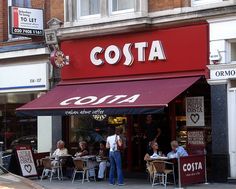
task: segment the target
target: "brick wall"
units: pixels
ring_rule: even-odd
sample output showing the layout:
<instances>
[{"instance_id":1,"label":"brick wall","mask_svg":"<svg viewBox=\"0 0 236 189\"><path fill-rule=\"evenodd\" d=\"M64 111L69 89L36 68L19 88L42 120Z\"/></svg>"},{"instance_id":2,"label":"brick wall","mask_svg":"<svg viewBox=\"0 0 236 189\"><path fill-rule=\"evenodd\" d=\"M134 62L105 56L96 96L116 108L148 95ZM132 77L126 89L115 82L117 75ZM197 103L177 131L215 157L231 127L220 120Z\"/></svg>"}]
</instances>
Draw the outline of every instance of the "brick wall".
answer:
<instances>
[{"instance_id":1,"label":"brick wall","mask_svg":"<svg viewBox=\"0 0 236 189\"><path fill-rule=\"evenodd\" d=\"M161 11L162 10L172 9L180 7L185 7L190 6L190 0L149 0L148 3L149 12Z\"/></svg>"}]
</instances>

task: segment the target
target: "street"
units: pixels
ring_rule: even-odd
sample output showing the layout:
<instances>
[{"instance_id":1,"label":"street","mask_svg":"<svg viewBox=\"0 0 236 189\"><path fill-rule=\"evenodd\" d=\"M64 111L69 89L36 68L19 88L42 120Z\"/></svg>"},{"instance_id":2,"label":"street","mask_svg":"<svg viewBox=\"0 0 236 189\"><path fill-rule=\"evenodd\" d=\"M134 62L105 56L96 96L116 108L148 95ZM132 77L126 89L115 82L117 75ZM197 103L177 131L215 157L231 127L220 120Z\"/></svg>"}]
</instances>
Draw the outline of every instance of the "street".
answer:
<instances>
[{"instance_id":1,"label":"street","mask_svg":"<svg viewBox=\"0 0 236 189\"><path fill-rule=\"evenodd\" d=\"M91 182L87 183L86 181L83 185L80 181L75 181L73 185L70 180L59 181L57 180L53 180L50 184L49 180L43 180L42 182L38 181L35 181L42 185L46 187L47 187L47 189L93 189L110 189L114 188L133 189L149 189L153 187L149 184L147 180L143 179L128 179L126 180L125 181L125 186L116 186L118 185L112 186L106 181L100 182ZM210 184L200 184L189 186L183 188L194 189L200 188L205 189L236 189L236 184L217 183L214 183ZM174 188L172 184L167 187L169 189ZM162 186L156 186L152 188L154 188L165 188Z\"/></svg>"}]
</instances>

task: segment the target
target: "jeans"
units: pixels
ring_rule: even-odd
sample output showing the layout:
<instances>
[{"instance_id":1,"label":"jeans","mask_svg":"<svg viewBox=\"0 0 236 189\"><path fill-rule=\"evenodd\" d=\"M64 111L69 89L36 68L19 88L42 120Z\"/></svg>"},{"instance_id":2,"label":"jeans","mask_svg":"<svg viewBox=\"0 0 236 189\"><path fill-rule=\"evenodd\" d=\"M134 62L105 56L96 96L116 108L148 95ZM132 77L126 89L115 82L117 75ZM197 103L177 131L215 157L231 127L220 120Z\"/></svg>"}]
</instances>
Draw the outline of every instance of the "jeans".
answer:
<instances>
[{"instance_id":1,"label":"jeans","mask_svg":"<svg viewBox=\"0 0 236 189\"><path fill-rule=\"evenodd\" d=\"M120 151L116 151L112 152L110 150L109 157L110 163L110 167L109 180L110 184L115 184L115 167L117 171L118 183L119 184L123 184L124 180L123 182L123 177L121 161L121 156Z\"/></svg>"}]
</instances>

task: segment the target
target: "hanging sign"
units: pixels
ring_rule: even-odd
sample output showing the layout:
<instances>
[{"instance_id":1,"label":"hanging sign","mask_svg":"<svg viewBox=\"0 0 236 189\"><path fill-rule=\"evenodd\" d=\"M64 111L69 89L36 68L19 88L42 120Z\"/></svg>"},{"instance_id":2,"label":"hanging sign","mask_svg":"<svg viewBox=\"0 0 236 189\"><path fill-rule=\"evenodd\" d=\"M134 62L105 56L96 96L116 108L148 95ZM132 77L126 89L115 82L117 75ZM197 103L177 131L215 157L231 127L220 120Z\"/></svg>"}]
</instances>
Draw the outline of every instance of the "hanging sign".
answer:
<instances>
[{"instance_id":1,"label":"hanging sign","mask_svg":"<svg viewBox=\"0 0 236 189\"><path fill-rule=\"evenodd\" d=\"M19 161L20 166L22 174L22 176L28 177L31 176L36 176L37 174L36 168L33 157L31 148L28 146L18 146L16 149L18 161Z\"/></svg>"},{"instance_id":2,"label":"hanging sign","mask_svg":"<svg viewBox=\"0 0 236 189\"><path fill-rule=\"evenodd\" d=\"M189 126L205 126L204 108L204 97L202 96L198 97L186 97L186 125Z\"/></svg>"}]
</instances>

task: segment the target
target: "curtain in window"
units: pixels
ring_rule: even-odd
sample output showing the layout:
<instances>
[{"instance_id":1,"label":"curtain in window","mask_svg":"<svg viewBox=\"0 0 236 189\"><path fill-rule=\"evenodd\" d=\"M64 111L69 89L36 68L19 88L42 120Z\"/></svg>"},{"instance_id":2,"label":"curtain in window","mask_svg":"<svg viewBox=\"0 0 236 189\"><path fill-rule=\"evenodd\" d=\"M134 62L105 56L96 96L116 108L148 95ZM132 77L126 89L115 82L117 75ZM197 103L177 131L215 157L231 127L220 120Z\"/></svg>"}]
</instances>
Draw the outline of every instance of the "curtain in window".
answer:
<instances>
[{"instance_id":1,"label":"curtain in window","mask_svg":"<svg viewBox=\"0 0 236 189\"><path fill-rule=\"evenodd\" d=\"M80 0L80 10L81 14L79 15L83 16L87 16L90 15L99 14L100 12L100 0Z\"/></svg>"},{"instance_id":2,"label":"curtain in window","mask_svg":"<svg viewBox=\"0 0 236 189\"><path fill-rule=\"evenodd\" d=\"M133 9L134 7L134 3L135 5L134 1L136 0L112 0L112 11L119 11L129 9Z\"/></svg>"}]
</instances>

